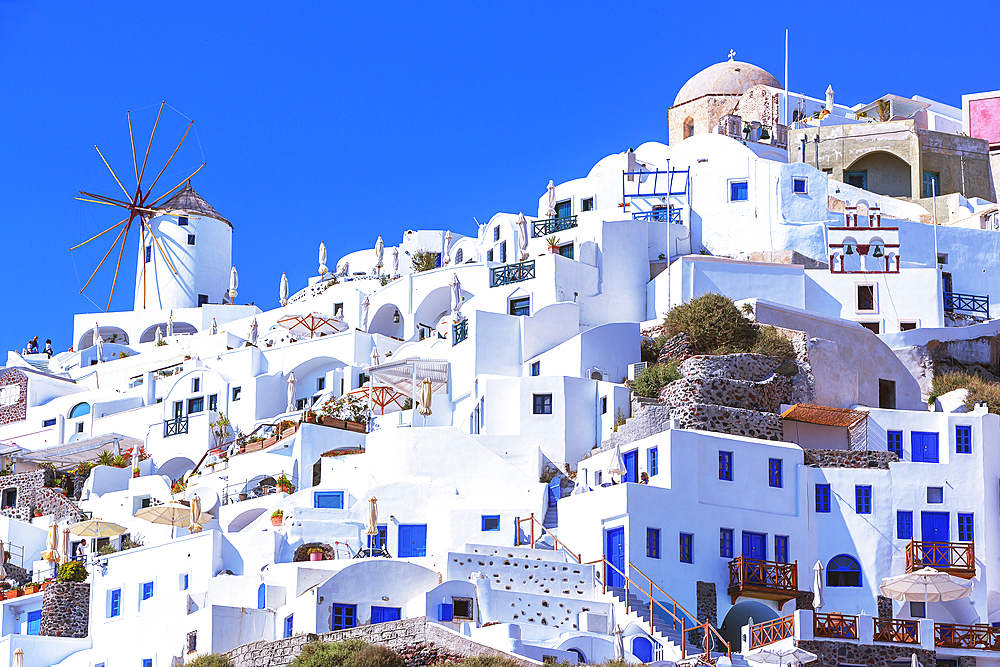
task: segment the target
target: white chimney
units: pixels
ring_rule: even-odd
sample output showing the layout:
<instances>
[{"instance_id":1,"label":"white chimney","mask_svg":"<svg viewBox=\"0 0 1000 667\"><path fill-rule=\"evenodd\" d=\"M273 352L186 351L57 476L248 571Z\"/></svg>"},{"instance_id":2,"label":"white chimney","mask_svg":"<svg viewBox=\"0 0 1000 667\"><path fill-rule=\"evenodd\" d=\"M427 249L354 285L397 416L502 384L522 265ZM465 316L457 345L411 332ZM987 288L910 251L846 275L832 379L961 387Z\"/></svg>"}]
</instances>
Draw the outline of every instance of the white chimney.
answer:
<instances>
[{"instance_id":1,"label":"white chimney","mask_svg":"<svg viewBox=\"0 0 1000 667\"><path fill-rule=\"evenodd\" d=\"M826 91L826 109L832 113L834 106L834 90L832 89L832 85L829 85Z\"/></svg>"}]
</instances>

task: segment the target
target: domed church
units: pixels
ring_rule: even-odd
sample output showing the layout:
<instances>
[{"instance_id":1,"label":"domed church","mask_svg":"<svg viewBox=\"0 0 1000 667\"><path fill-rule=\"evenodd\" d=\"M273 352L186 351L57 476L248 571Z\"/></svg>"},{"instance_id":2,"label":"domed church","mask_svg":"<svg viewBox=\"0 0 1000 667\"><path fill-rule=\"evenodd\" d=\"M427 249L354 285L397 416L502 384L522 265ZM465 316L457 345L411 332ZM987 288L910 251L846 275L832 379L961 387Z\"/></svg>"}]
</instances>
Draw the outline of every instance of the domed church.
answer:
<instances>
[{"instance_id":1,"label":"domed church","mask_svg":"<svg viewBox=\"0 0 1000 667\"><path fill-rule=\"evenodd\" d=\"M673 104L668 110L669 142L673 145L688 137L698 134L714 132L723 116L731 112L744 93L757 84L779 89L784 89L776 77L761 68L749 63L731 60L712 65L693 76L679 89Z\"/></svg>"}]
</instances>

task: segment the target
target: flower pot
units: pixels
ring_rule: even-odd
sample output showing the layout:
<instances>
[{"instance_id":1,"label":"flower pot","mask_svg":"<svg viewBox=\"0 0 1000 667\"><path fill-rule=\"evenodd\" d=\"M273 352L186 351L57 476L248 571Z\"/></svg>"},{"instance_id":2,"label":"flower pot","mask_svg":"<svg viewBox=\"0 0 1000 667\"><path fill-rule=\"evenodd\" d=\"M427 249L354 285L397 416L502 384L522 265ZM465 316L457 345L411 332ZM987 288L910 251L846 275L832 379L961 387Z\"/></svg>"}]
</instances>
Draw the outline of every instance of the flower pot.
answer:
<instances>
[{"instance_id":1,"label":"flower pot","mask_svg":"<svg viewBox=\"0 0 1000 667\"><path fill-rule=\"evenodd\" d=\"M240 501L246 501L248 497L248 493L239 493L238 496Z\"/></svg>"},{"instance_id":2,"label":"flower pot","mask_svg":"<svg viewBox=\"0 0 1000 667\"><path fill-rule=\"evenodd\" d=\"M323 555L322 553L314 552L309 554L310 560L311 561L320 561L324 560Z\"/></svg>"},{"instance_id":3,"label":"flower pot","mask_svg":"<svg viewBox=\"0 0 1000 667\"><path fill-rule=\"evenodd\" d=\"M24 591L26 595L31 595L39 592L40 588L38 585L26 585Z\"/></svg>"},{"instance_id":4,"label":"flower pot","mask_svg":"<svg viewBox=\"0 0 1000 667\"><path fill-rule=\"evenodd\" d=\"M132 477L134 478L138 478L140 475L140 473L134 471Z\"/></svg>"},{"instance_id":5,"label":"flower pot","mask_svg":"<svg viewBox=\"0 0 1000 667\"><path fill-rule=\"evenodd\" d=\"M280 517L271 517L271 521L272 525L276 527L280 527L283 523L283 516L278 516Z\"/></svg>"},{"instance_id":6,"label":"flower pot","mask_svg":"<svg viewBox=\"0 0 1000 667\"><path fill-rule=\"evenodd\" d=\"M293 493L293 487L290 485L279 484L277 487L278 491L289 494Z\"/></svg>"},{"instance_id":7,"label":"flower pot","mask_svg":"<svg viewBox=\"0 0 1000 667\"><path fill-rule=\"evenodd\" d=\"M316 423L316 416L314 415L306 415L305 420L306 423Z\"/></svg>"},{"instance_id":8,"label":"flower pot","mask_svg":"<svg viewBox=\"0 0 1000 667\"><path fill-rule=\"evenodd\" d=\"M549 253L555 255L560 253L560 250L558 246L549 246L548 249Z\"/></svg>"},{"instance_id":9,"label":"flower pot","mask_svg":"<svg viewBox=\"0 0 1000 667\"><path fill-rule=\"evenodd\" d=\"M51 582L47 581L45 581L40 585L40 589L43 591L46 589Z\"/></svg>"},{"instance_id":10,"label":"flower pot","mask_svg":"<svg viewBox=\"0 0 1000 667\"><path fill-rule=\"evenodd\" d=\"M13 599L17 597L18 597L17 592L18 591L12 590L8 590L5 594L5 599Z\"/></svg>"}]
</instances>

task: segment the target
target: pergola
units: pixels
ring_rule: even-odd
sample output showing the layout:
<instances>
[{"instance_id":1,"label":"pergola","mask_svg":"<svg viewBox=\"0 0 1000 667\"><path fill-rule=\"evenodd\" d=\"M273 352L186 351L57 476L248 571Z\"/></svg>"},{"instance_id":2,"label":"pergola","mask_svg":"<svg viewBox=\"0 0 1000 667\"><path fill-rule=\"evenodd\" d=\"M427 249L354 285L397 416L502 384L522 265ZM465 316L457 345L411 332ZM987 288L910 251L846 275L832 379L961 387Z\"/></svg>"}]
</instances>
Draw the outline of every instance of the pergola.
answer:
<instances>
[{"instance_id":1,"label":"pergola","mask_svg":"<svg viewBox=\"0 0 1000 667\"><path fill-rule=\"evenodd\" d=\"M373 408L378 407L383 415L387 407L394 405L402 409L406 397L412 398L414 407L417 403L419 389L424 378L431 380L432 394L447 394L448 390L450 363L446 360L434 360L414 358L390 362L370 367L368 371L370 378L368 386L356 392L365 394Z\"/></svg>"}]
</instances>

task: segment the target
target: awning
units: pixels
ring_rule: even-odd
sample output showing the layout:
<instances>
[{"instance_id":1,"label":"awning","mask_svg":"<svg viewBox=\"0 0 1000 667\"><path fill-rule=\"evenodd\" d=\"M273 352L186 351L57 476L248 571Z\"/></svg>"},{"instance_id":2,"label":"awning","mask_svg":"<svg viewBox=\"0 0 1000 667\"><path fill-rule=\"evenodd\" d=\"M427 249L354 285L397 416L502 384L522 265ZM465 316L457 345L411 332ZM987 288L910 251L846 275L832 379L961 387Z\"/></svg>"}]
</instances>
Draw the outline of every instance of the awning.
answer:
<instances>
[{"instance_id":1,"label":"awning","mask_svg":"<svg viewBox=\"0 0 1000 667\"><path fill-rule=\"evenodd\" d=\"M791 421L827 426L850 428L855 426L867 417L867 413L855 410L807 404L796 404L781 414L781 419Z\"/></svg>"},{"instance_id":2,"label":"awning","mask_svg":"<svg viewBox=\"0 0 1000 667\"><path fill-rule=\"evenodd\" d=\"M856 116L860 118L863 114L878 121L881 116L879 107L881 101L883 109L887 103L889 108L887 120L898 120L910 118L918 112L931 106L930 104L891 94L886 94L877 100L860 108L855 110Z\"/></svg>"},{"instance_id":3,"label":"awning","mask_svg":"<svg viewBox=\"0 0 1000 667\"><path fill-rule=\"evenodd\" d=\"M74 442L36 450L21 449L15 456L20 459L37 463L42 462L50 462L58 466L73 465L83 461L95 460L101 451L113 452L116 441L120 452L143 445L143 440L115 433L110 433L99 436L80 440Z\"/></svg>"},{"instance_id":4,"label":"awning","mask_svg":"<svg viewBox=\"0 0 1000 667\"><path fill-rule=\"evenodd\" d=\"M390 386L398 392L407 396L414 396L414 384L419 385L425 377L431 380L433 394L447 393L449 378L449 362L445 360L431 360L416 358L411 358L378 365L370 368L369 373L372 380L373 386Z\"/></svg>"}]
</instances>

